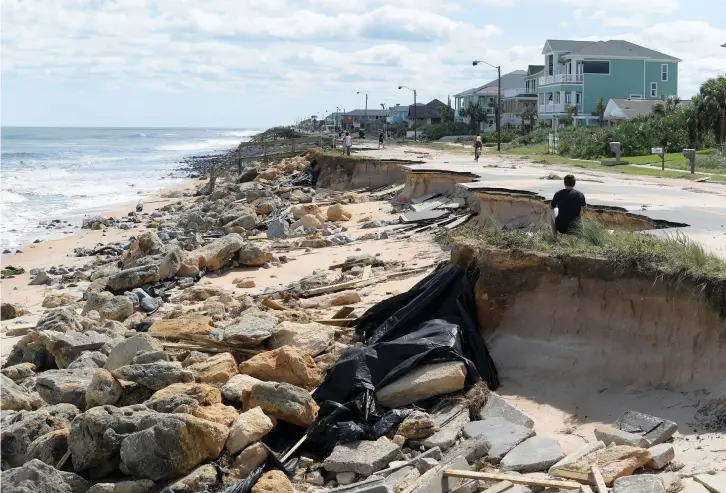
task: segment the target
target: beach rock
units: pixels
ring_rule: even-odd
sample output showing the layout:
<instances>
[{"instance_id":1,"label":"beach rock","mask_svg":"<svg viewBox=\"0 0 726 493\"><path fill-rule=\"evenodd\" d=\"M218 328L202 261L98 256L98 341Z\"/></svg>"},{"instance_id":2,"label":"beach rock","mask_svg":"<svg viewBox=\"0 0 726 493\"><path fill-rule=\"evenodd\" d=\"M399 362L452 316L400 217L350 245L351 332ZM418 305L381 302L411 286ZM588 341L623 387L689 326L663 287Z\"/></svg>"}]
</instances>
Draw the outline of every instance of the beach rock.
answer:
<instances>
[{"instance_id":1,"label":"beach rock","mask_svg":"<svg viewBox=\"0 0 726 493\"><path fill-rule=\"evenodd\" d=\"M238 412L234 407L225 405L221 403L217 403L210 406L196 406L185 412L199 418L221 424L230 428L238 416ZM182 407L175 409L175 412L179 412L183 408Z\"/></svg>"},{"instance_id":2,"label":"beach rock","mask_svg":"<svg viewBox=\"0 0 726 493\"><path fill-rule=\"evenodd\" d=\"M323 467L330 472L353 472L365 476L369 476L375 472L382 469L400 456L401 450L397 445L389 441L373 441L362 440L336 445L332 452L323 463Z\"/></svg>"},{"instance_id":3,"label":"beach rock","mask_svg":"<svg viewBox=\"0 0 726 493\"><path fill-rule=\"evenodd\" d=\"M81 332L83 329L81 317L70 307L64 307L50 310L44 313L38 321L35 328L37 332L46 331L64 332L73 331Z\"/></svg>"},{"instance_id":4,"label":"beach rock","mask_svg":"<svg viewBox=\"0 0 726 493\"><path fill-rule=\"evenodd\" d=\"M133 314L134 307L130 298L122 295L120 296L116 296L104 304L99 311L102 321L107 320L113 320L122 322Z\"/></svg>"},{"instance_id":5,"label":"beach rock","mask_svg":"<svg viewBox=\"0 0 726 493\"><path fill-rule=\"evenodd\" d=\"M482 436L476 437L464 440L451 447L444 455L442 461L447 462L453 460L457 457L462 456L470 463L472 463L487 455L491 445L486 438Z\"/></svg>"},{"instance_id":6,"label":"beach rock","mask_svg":"<svg viewBox=\"0 0 726 493\"><path fill-rule=\"evenodd\" d=\"M0 439L0 446L2 450L2 469L21 466L26 460L27 451L31 443L40 437L57 430L66 429L70 426L70 422L80 411L68 403L56 406L51 406L33 411L19 411L8 417L3 418Z\"/></svg>"},{"instance_id":7,"label":"beach rock","mask_svg":"<svg viewBox=\"0 0 726 493\"><path fill-rule=\"evenodd\" d=\"M245 346L256 346L272 336L273 330L279 322L278 318L256 309L246 311L237 321L223 328L223 340L235 344L239 344Z\"/></svg>"},{"instance_id":8,"label":"beach rock","mask_svg":"<svg viewBox=\"0 0 726 493\"><path fill-rule=\"evenodd\" d=\"M314 358L315 363L323 373L333 366L338 359L349 346L339 342L334 342L327 351Z\"/></svg>"},{"instance_id":9,"label":"beach rock","mask_svg":"<svg viewBox=\"0 0 726 493\"><path fill-rule=\"evenodd\" d=\"M298 220L302 218L307 215L316 215L322 212L317 204L300 204L292 207L292 214L294 219Z\"/></svg>"},{"instance_id":10,"label":"beach rock","mask_svg":"<svg viewBox=\"0 0 726 493\"><path fill-rule=\"evenodd\" d=\"M155 232L150 231L142 234L134 241L121 257L121 261L125 268L127 267L135 261L153 255L158 255L166 253L167 250L163 243Z\"/></svg>"},{"instance_id":11,"label":"beach rock","mask_svg":"<svg viewBox=\"0 0 726 493\"><path fill-rule=\"evenodd\" d=\"M613 423L613 427L623 431L643 436L649 442L651 446L659 444L664 442L671 438L678 428L676 422L634 411L626 411Z\"/></svg>"},{"instance_id":12,"label":"beach rock","mask_svg":"<svg viewBox=\"0 0 726 493\"><path fill-rule=\"evenodd\" d=\"M35 376L36 366L31 363L20 363L20 364L9 366L2 369L0 373L14 382L18 382L26 379ZM1 405L1 409L11 409ZM5 389L5 383L1 386Z\"/></svg>"},{"instance_id":13,"label":"beach rock","mask_svg":"<svg viewBox=\"0 0 726 493\"><path fill-rule=\"evenodd\" d=\"M153 390L158 390L175 383L194 382L194 375L191 371L182 368L181 363L175 361L173 362L160 362L136 365L132 364L123 366L112 371L113 376L118 379L137 383Z\"/></svg>"},{"instance_id":14,"label":"beach rock","mask_svg":"<svg viewBox=\"0 0 726 493\"><path fill-rule=\"evenodd\" d=\"M326 216L328 220L333 221L349 221L353 215L349 211L345 210L340 204L335 204L327 208Z\"/></svg>"},{"instance_id":15,"label":"beach rock","mask_svg":"<svg viewBox=\"0 0 726 493\"><path fill-rule=\"evenodd\" d=\"M256 201L252 204L255 206L255 212L259 215L267 215L273 211L275 207L275 203L274 199L270 198L261 198Z\"/></svg>"},{"instance_id":16,"label":"beach rock","mask_svg":"<svg viewBox=\"0 0 726 493\"><path fill-rule=\"evenodd\" d=\"M198 264L210 270L217 270L231 263L232 259L244 244L243 238L239 234L233 233L214 240L208 244L193 252L193 256L199 259Z\"/></svg>"},{"instance_id":17,"label":"beach rock","mask_svg":"<svg viewBox=\"0 0 726 493\"><path fill-rule=\"evenodd\" d=\"M239 367L239 372L264 381L277 381L305 387L315 387L322 382L322 374L310 356L291 346L284 346L274 350L260 353L241 363Z\"/></svg>"},{"instance_id":18,"label":"beach rock","mask_svg":"<svg viewBox=\"0 0 726 493\"><path fill-rule=\"evenodd\" d=\"M502 418L517 425L533 428L535 422L521 411L509 404L497 394L493 392L489 392L485 403L479 411L477 417L481 420L486 420L492 418Z\"/></svg>"},{"instance_id":19,"label":"beach rock","mask_svg":"<svg viewBox=\"0 0 726 493\"><path fill-rule=\"evenodd\" d=\"M266 461L268 457L268 452L267 448L258 442L247 447L235 458L230 467L230 475L237 480L246 478L250 473Z\"/></svg>"},{"instance_id":20,"label":"beach rock","mask_svg":"<svg viewBox=\"0 0 726 493\"><path fill-rule=\"evenodd\" d=\"M353 472L343 472L339 473L336 473L336 480L340 486L346 486L355 483L357 476L357 474Z\"/></svg>"},{"instance_id":21,"label":"beach rock","mask_svg":"<svg viewBox=\"0 0 726 493\"><path fill-rule=\"evenodd\" d=\"M151 492L155 485L154 481L143 479L145 480L127 481L122 481L115 483L97 483L89 489L87 493L147 493Z\"/></svg>"},{"instance_id":22,"label":"beach rock","mask_svg":"<svg viewBox=\"0 0 726 493\"><path fill-rule=\"evenodd\" d=\"M232 455L242 450L250 444L260 439L269 433L276 426L276 421L265 415L260 407L254 407L247 411L240 414L233 423L229 433L225 447Z\"/></svg>"},{"instance_id":23,"label":"beach rock","mask_svg":"<svg viewBox=\"0 0 726 493\"><path fill-rule=\"evenodd\" d=\"M89 488L88 482L80 476L73 473L60 471L36 458L19 467L5 471L3 475L3 493L86 493Z\"/></svg>"},{"instance_id":24,"label":"beach rock","mask_svg":"<svg viewBox=\"0 0 726 493\"><path fill-rule=\"evenodd\" d=\"M68 305L74 304L76 300L73 296L68 294L62 293L60 294L52 294L45 297L42 303L42 307L47 308L56 308Z\"/></svg>"},{"instance_id":25,"label":"beach rock","mask_svg":"<svg viewBox=\"0 0 726 493\"><path fill-rule=\"evenodd\" d=\"M136 354L142 351L163 351L163 346L156 338L144 333L139 333L115 345L112 349L105 365L105 369L112 371L117 369L123 366L131 364Z\"/></svg>"},{"instance_id":26,"label":"beach rock","mask_svg":"<svg viewBox=\"0 0 726 493\"><path fill-rule=\"evenodd\" d=\"M137 478L146 478L157 481L185 474L204 461L216 458L222 450L227 438L228 430L225 426L198 418L187 414L155 414L141 420L138 431L127 436L121 443L120 456L122 461L121 470Z\"/></svg>"},{"instance_id":27,"label":"beach rock","mask_svg":"<svg viewBox=\"0 0 726 493\"><path fill-rule=\"evenodd\" d=\"M0 386L2 390L0 397L0 409L5 410L33 410L41 407L44 403L42 399L35 393L30 393L25 389L3 374L0 377Z\"/></svg>"},{"instance_id":28,"label":"beach rock","mask_svg":"<svg viewBox=\"0 0 726 493\"><path fill-rule=\"evenodd\" d=\"M164 413L170 413L182 406L196 407L197 406L208 406L221 403L221 393L219 389L213 386L202 383L175 383L155 392L151 398L143 404L150 409Z\"/></svg>"},{"instance_id":29,"label":"beach rock","mask_svg":"<svg viewBox=\"0 0 726 493\"><path fill-rule=\"evenodd\" d=\"M393 491L398 491L406 488L407 485L413 484L420 478L421 474L419 470L412 466L408 465L398 469L387 476L383 482L384 485L388 487ZM337 473L341 475L345 473Z\"/></svg>"},{"instance_id":30,"label":"beach rock","mask_svg":"<svg viewBox=\"0 0 726 493\"><path fill-rule=\"evenodd\" d=\"M235 281L235 286L238 288L242 288L244 289L256 287L256 283L255 280L251 279L243 279L236 282Z\"/></svg>"},{"instance_id":31,"label":"beach rock","mask_svg":"<svg viewBox=\"0 0 726 493\"><path fill-rule=\"evenodd\" d=\"M291 482L283 472L278 470L272 470L264 473L252 488L251 493L295 493L295 490Z\"/></svg>"},{"instance_id":32,"label":"beach rock","mask_svg":"<svg viewBox=\"0 0 726 493\"><path fill-rule=\"evenodd\" d=\"M170 484L165 491L176 493L197 493L207 491L209 487L216 485L218 481L218 477L217 470L213 464L207 464L199 467L186 476Z\"/></svg>"},{"instance_id":33,"label":"beach rock","mask_svg":"<svg viewBox=\"0 0 726 493\"><path fill-rule=\"evenodd\" d=\"M198 259L188 252L183 252L181 259L181 263L177 275L181 277L190 277L195 278L199 275L200 271L198 261Z\"/></svg>"},{"instance_id":34,"label":"beach rock","mask_svg":"<svg viewBox=\"0 0 726 493\"><path fill-rule=\"evenodd\" d=\"M0 320L9 320L14 319L19 317L25 313L25 311L21 305L12 303L3 302L0 306Z\"/></svg>"},{"instance_id":35,"label":"beach rock","mask_svg":"<svg viewBox=\"0 0 726 493\"><path fill-rule=\"evenodd\" d=\"M432 448L437 447L443 451L447 450L452 447L459 437L463 426L470 421L470 416L468 408L462 404L452 404L445 405L441 410L431 413L431 415L439 430L429 437L417 443L419 443L426 448Z\"/></svg>"},{"instance_id":36,"label":"beach rock","mask_svg":"<svg viewBox=\"0 0 726 493\"><path fill-rule=\"evenodd\" d=\"M130 364L143 364L152 363L160 361L171 361L169 354L163 351L138 351L132 360Z\"/></svg>"},{"instance_id":37,"label":"beach rock","mask_svg":"<svg viewBox=\"0 0 726 493\"><path fill-rule=\"evenodd\" d=\"M120 272L121 270L116 262L110 262L95 269L91 275L89 280L94 281L100 278L109 278Z\"/></svg>"},{"instance_id":38,"label":"beach rock","mask_svg":"<svg viewBox=\"0 0 726 493\"><path fill-rule=\"evenodd\" d=\"M203 285L197 284L185 290L180 299L183 301L202 301L215 296L219 296L225 293L224 289L216 286L208 285Z\"/></svg>"},{"instance_id":39,"label":"beach rock","mask_svg":"<svg viewBox=\"0 0 726 493\"><path fill-rule=\"evenodd\" d=\"M29 283L29 285L44 285L50 283L51 277L46 271L41 269Z\"/></svg>"},{"instance_id":40,"label":"beach rock","mask_svg":"<svg viewBox=\"0 0 726 493\"><path fill-rule=\"evenodd\" d=\"M566 465L566 470L577 472L584 474L589 474L591 466L594 464L598 465L606 482L610 482L615 478L631 474L637 469L644 466L651 460L651 456L647 449L644 449L627 445L614 445L614 444L594 451L581 457L574 462ZM558 468L552 468L554 473Z\"/></svg>"},{"instance_id":41,"label":"beach rock","mask_svg":"<svg viewBox=\"0 0 726 493\"><path fill-rule=\"evenodd\" d=\"M25 460L30 461L36 458L49 465L54 466L59 462L66 453L68 449L68 443L69 431L66 427L62 429L55 430L36 438L28 447L26 454Z\"/></svg>"},{"instance_id":42,"label":"beach rock","mask_svg":"<svg viewBox=\"0 0 726 493\"><path fill-rule=\"evenodd\" d=\"M308 427L315 421L318 411L318 405L312 398L309 392L301 388L286 383L272 382L262 382L252 386L246 408L259 406L266 415L303 427Z\"/></svg>"},{"instance_id":43,"label":"beach rock","mask_svg":"<svg viewBox=\"0 0 726 493\"><path fill-rule=\"evenodd\" d=\"M112 405L117 403L123 394L123 388L108 370L102 369L98 369L93 375L85 396L86 404L85 408L89 409L93 407L105 405Z\"/></svg>"},{"instance_id":44,"label":"beach rock","mask_svg":"<svg viewBox=\"0 0 726 493\"><path fill-rule=\"evenodd\" d=\"M36 388L43 400L50 404L56 404L67 403L72 404L81 409L85 409L85 403L86 391L92 380L93 375L97 369L94 368L83 368L72 370L65 369L59 370L49 370L39 375L36 380Z\"/></svg>"},{"instance_id":45,"label":"beach rock","mask_svg":"<svg viewBox=\"0 0 726 493\"><path fill-rule=\"evenodd\" d=\"M306 193L299 189L294 189L290 194L289 201L294 204L301 203L311 203L313 199L312 193Z\"/></svg>"},{"instance_id":46,"label":"beach rock","mask_svg":"<svg viewBox=\"0 0 726 493\"><path fill-rule=\"evenodd\" d=\"M501 417L497 417L479 421L475 421L467 423L463 426L463 434L468 438L483 437L490 443L490 447L487 460L495 464L499 463L504 456L521 443L535 435L534 430L525 426L517 425Z\"/></svg>"},{"instance_id":47,"label":"beach rock","mask_svg":"<svg viewBox=\"0 0 726 493\"><path fill-rule=\"evenodd\" d=\"M642 436L620 430L609 425L600 425L595 428L594 432L596 439L603 442L607 445L611 443L618 445L629 445L637 447L648 448L650 445L649 441Z\"/></svg>"},{"instance_id":48,"label":"beach rock","mask_svg":"<svg viewBox=\"0 0 726 493\"><path fill-rule=\"evenodd\" d=\"M126 291L147 284L154 284L162 279L159 266L154 264L148 264L122 270L117 274L109 278L107 285L111 289L115 291Z\"/></svg>"},{"instance_id":49,"label":"beach rock","mask_svg":"<svg viewBox=\"0 0 726 493\"><path fill-rule=\"evenodd\" d=\"M599 440L595 442L590 442L585 444L550 467L548 473L553 474L556 469L561 468L565 468L571 464L576 463L580 458L604 448L605 448L605 444Z\"/></svg>"},{"instance_id":50,"label":"beach rock","mask_svg":"<svg viewBox=\"0 0 726 493\"><path fill-rule=\"evenodd\" d=\"M292 346L309 355L314 357L324 352L335 340L335 328L314 322L305 324L288 321L284 321L274 328L272 337L268 340L268 346L273 349L285 346Z\"/></svg>"},{"instance_id":51,"label":"beach rock","mask_svg":"<svg viewBox=\"0 0 726 493\"><path fill-rule=\"evenodd\" d=\"M415 410L410 413L398 427L396 434L400 435L408 439L422 439L430 436L437 431L438 428L432 417L429 414L422 411Z\"/></svg>"},{"instance_id":52,"label":"beach rock","mask_svg":"<svg viewBox=\"0 0 726 493\"><path fill-rule=\"evenodd\" d=\"M643 475L631 476L619 478L614 481L612 489L612 493L667 493L662 480L658 476L643 474Z\"/></svg>"},{"instance_id":53,"label":"beach rock","mask_svg":"<svg viewBox=\"0 0 726 493\"><path fill-rule=\"evenodd\" d=\"M526 440L518 445L503 457L499 468L503 471L516 471L522 473L544 471L564 457L561 446L557 440L551 438L535 436Z\"/></svg>"},{"instance_id":54,"label":"beach rock","mask_svg":"<svg viewBox=\"0 0 726 493\"><path fill-rule=\"evenodd\" d=\"M210 334L213 328L211 319L198 313L190 313L178 318L161 320L156 320L149 329L149 333L165 335L200 335L205 336Z\"/></svg>"},{"instance_id":55,"label":"beach rock","mask_svg":"<svg viewBox=\"0 0 726 493\"><path fill-rule=\"evenodd\" d=\"M380 405L387 407L395 408L407 405L427 398L460 390L464 387L466 376L466 368L464 364L458 361L453 361L426 365L413 369L403 376L376 391L375 396Z\"/></svg>"},{"instance_id":56,"label":"beach rock","mask_svg":"<svg viewBox=\"0 0 726 493\"><path fill-rule=\"evenodd\" d=\"M261 266L272 260L273 254L269 251L264 250L258 246L252 243L245 243L238 252L237 261L244 266L254 266L256 267Z\"/></svg>"},{"instance_id":57,"label":"beach rock","mask_svg":"<svg viewBox=\"0 0 726 493\"><path fill-rule=\"evenodd\" d=\"M239 403L243 403L254 385L262 381L249 375L237 374L232 377L229 381L222 386L221 391L225 399Z\"/></svg>"},{"instance_id":58,"label":"beach rock","mask_svg":"<svg viewBox=\"0 0 726 493\"><path fill-rule=\"evenodd\" d=\"M267 226L267 231L266 233L268 238L273 239L285 237L290 234L290 227L288 222L284 219L277 218L270 221Z\"/></svg>"},{"instance_id":59,"label":"beach rock","mask_svg":"<svg viewBox=\"0 0 726 493\"><path fill-rule=\"evenodd\" d=\"M53 331L43 331L39 333L39 343L43 345L52 357L53 357L58 368L70 368L74 362L81 357L86 356L86 359L91 359L89 355L82 349L85 345L92 344L116 344L119 339L117 337L113 337L93 331L87 331L83 333L72 331L61 333ZM73 367L84 367L83 359ZM98 367L97 363L89 366Z\"/></svg>"},{"instance_id":60,"label":"beach rock","mask_svg":"<svg viewBox=\"0 0 726 493\"><path fill-rule=\"evenodd\" d=\"M85 316L92 311L100 312L101 309L105 304L114 299L114 295L107 291L89 291L86 302L82 310L81 315Z\"/></svg>"},{"instance_id":61,"label":"beach rock","mask_svg":"<svg viewBox=\"0 0 726 493\"><path fill-rule=\"evenodd\" d=\"M295 230L301 227L305 229L311 228L312 229L323 229L323 223L319 220L317 216L310 214L304 216L296 221L291 225L291 229Z\"/></svg>"},{"instance_id":62,"label":"beach rock","mask_svg":"<svg viewBox=\"0 0 726 493\"><path fill-rule=\"evenodd\" d=\"M210 357L209 354L198 351L191 351L187 356L182 362L182 366L186 368L187 367L200 362L204 361Z\"/></svg>"},{"instance_id":63,"label":"beach rock","mask_svg":"<svg viewBox=\"0 0 726 493\"><path fill-rule=\"evenodd\" d=\"M223 385L233 376L237 374L237 364L233 356L229 353L220 353L203 361L186 367L186 368L194 373L197 382L208 383L217 386Z\"/></svg>"},{"instance_id":64,"label":"beach rock","mask_svg":"<svg viewBox=\"0 0 726 493\"><path fill-rule=\"evenodd\" d=\"M669 443L662 443L649 448L649 452L652 458L650 462L645 466L651 469L659 470L665 468L675 457L675 453L673 445Z\"/></svg>"}]
</instances>

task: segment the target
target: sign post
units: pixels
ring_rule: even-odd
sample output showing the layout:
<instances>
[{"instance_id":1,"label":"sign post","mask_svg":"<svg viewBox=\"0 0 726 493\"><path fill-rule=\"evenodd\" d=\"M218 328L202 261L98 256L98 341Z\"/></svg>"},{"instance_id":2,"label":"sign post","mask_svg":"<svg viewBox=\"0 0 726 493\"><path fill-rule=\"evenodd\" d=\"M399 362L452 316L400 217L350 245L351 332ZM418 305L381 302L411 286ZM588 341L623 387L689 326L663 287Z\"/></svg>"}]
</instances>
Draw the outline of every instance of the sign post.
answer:
<instances>
[{"instance_id":1,"label":"sign post","mask_svg":"<svg viewBox=\"0 0 726 493\"><path fill-rule=\"evenodd\" d=\"M664 161L664 152L663 148L659 147L653 147L655 148L651 148L651 153L654 154L659 155L661 159L662 168L663 172L665 170Z\"/></svg>"}]
</instances>

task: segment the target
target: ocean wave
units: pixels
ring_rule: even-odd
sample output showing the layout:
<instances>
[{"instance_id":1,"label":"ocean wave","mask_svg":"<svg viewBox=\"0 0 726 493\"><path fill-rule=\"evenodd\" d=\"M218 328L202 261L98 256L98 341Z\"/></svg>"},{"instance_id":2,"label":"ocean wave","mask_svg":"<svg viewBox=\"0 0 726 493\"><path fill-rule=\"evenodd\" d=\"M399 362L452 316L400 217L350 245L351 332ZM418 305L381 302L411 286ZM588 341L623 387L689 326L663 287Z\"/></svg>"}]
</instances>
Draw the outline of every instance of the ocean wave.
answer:
<instances>
[{"instance_id":1,"label":"ocean wave","mask_svg":"<svg viewBox=\"0 0 726 493\"><path fill-rule=\"evenodd\" d=\"M262 132L259 130L246 130L244 131L235 131L225 132L221 134L221 136L228 137L228 136L235 137L251 137Z\"/></svg>"},{"instance_id":2,"label":"ocean wave","mask_svg":"<svg viewBox=\"0 0 726 493\"><path fill-rule=\"evenodd\" d=\"M15 193L11 191L7 190L0 190L0 201L2 204L19 203L24 202L27 200L23 195Z\"/></svg>"},{"instance_id":3,"label":"ocean wave","mask_svg":"<svg viewBox=\"0 0 726 493\"><path fill-rule=\"evenodd\" d=\"M158 147L154 150L167 151L192 151L215 150L225 150L233 148L239 143L239 139L211 139L199 142L189 142L166 145Z\"/></svg>"}]
</instances>

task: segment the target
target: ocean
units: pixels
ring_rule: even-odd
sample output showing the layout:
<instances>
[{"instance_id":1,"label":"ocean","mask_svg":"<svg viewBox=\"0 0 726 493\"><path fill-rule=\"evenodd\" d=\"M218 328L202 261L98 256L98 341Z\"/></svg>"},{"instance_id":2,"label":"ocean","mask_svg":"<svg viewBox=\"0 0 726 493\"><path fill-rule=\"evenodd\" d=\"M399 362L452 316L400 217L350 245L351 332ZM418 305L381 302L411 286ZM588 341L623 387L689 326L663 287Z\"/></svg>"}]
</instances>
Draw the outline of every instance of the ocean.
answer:
<instances>
[{"instance_id":1,"label":"ocean","mask_svg":"<svg viewBox=\"0 0 726 493\"><path fill-rule=\"evenodd\" d=\"M184 181L185 177L178 170L180 160L185 157L229 150L259 131L248 129L176 128L69 128L1 127L0 198L0 249L12 249L31 242L62 236L80 224L83 218L141 198ZM63 231L45 228L54 219L69 221L70 226Z\"/></svg>"}]
</instances>

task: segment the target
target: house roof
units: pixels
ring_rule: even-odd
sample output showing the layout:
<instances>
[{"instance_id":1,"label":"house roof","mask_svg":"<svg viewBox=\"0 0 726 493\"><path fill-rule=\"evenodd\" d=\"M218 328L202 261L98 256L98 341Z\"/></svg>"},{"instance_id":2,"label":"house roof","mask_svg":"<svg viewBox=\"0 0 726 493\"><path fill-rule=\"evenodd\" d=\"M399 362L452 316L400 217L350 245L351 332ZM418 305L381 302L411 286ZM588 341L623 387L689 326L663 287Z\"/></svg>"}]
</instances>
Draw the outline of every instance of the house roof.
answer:
<instances>
[{"instance_id":1,"label":"house roof","mask_svg":"<svg viewBox=\"0 0 726 493\"><path fill-rule=\"evenodd\" d=\"M501 85L502 91L510 89L521 88L525 87L524 79L528 72L524 70L517 70L505 74L501 76ZM460 93L454 95L454 97L462 97L471 95L477 93L482 93L480 92L486 88L493 87L496 94L496 88L498 85L498 79L495 79L479 87L469 89Z\"/></svg>"},{"instance_id":2,"label":"house roof","mask_svg":"<svg viewBox=\"0 0 726 493\"><path fill-rule=\"evenodd\" d=\"M442 106L447 106L446 104L437 99L435 99L424 105L420 104L415 105L416 118L442 118L439 110ZM409 117L413 116L414 105L409 105Z\"/></svg>"},{"instance_id":3,"label":"house roof","mask_svg":"<svg viewBox=\"0 0 726 493\"><path fill-rule=\"evenodd\" d=\"M532 76L539 73L544 71L544 65L529 65L527 71L527 76Z\"/></svg>"},{"instance_id":4,"label":"house roof","mask_svg":"<svg viewBox=\"0 0 726 493\"><path fill-rule=\"evenodd\" d=\"M390 110L374 109L370 109L370 107L367 111L364 109L358 109L345 113L349 116L353 116L362 117L366 115L366 113L368 117L372 117L379 116L377 117L390 116Z\"/></svg>"},{"instance_id":5,"label":"house roof","mask_svg":"<svg viewBox=\"0 0 726 493\"><path fill-rule=\"evenodd\" d=\"M554 52L567 52L569 56L576 55L582 56L607 57L630 57L640 59L648 59L667 60L677 62L682 60L666 54L623 40L589 41L547 40L542 53L546 53L547 44Z\"/></svg>"},{"instance_id":6,"label":"house roof","mask_svg":"<svg viewBox=\"0 0 726 493\"><path fill-rule=\"evenodd\" d=\"M653 108L656 104L665 104L665 102L659 99L640 99L618 98L611 98L606 106L605 119L614 119L618 120L623 118L618 113L624 114L626 119L630 120L640 116L652 114ZM681 101L678 106L687 106L691 101Z\"/></svg>"}]
</instances>

